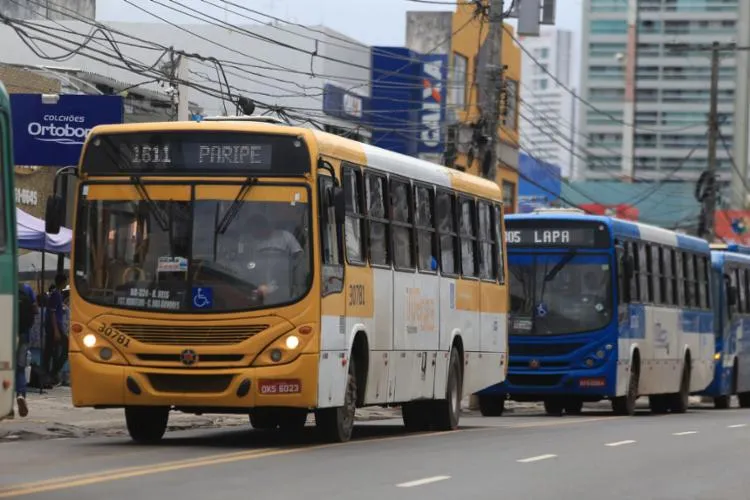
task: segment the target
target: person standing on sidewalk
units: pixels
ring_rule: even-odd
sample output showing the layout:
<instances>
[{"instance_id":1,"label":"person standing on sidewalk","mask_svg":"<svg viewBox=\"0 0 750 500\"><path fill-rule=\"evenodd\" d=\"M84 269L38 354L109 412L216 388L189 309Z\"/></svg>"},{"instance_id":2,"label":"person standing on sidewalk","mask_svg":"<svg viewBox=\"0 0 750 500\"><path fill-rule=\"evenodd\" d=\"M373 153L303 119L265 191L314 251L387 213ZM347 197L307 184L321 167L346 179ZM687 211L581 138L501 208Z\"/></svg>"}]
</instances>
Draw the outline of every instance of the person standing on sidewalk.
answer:
<instances>
[{"instance_id":1,"label":"person standing on sidewalk","mask_svg":"<svg viewBox=\"0 0 750 500\"><path fill-rule=\"evenodd\" d=\"M50 352L52 360L52 364L50 375L53 380L54 385L58 385L60 382L61 371L67 359L68 341L67 333L64 325L64 308L62 291L67 282L67 278L65 274L58 274L55 279L55 288L51 292L47 306L47 313L46 317L48 340L52 340L50 347Z\"/></svg>"},{"instance_id":2,"label":"person standing on sidewalk","mask_svg":"<svg viewBox=\"0 0 750 500\"><path fill-rule=\"evenodd\" d=\"M32 288L27 284L22 284L19 288L18 313L18 339L16 357L16 370L15 374L16 394L16 402L20 416L24 417L28 415L28 406L26 400L26 388L27 384L26 375L26 369L28 358L28 351L31 327L32 329L38 310L36 303L36 298Z\"/></svg>"}]
</instances>

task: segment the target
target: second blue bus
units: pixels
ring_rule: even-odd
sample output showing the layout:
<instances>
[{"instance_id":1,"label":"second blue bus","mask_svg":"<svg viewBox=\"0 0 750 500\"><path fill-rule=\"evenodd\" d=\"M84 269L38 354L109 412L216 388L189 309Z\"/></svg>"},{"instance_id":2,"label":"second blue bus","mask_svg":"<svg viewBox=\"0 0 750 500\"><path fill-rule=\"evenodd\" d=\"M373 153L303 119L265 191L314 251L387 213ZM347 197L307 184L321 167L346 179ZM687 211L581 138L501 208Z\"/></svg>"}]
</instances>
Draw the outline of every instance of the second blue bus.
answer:
<instances>
[{"instance_id":1,"label":"second blue bus","mask_svg":"<svg viewBox=\"0 0 750 500\"><path fill-rule=\"evenodd\" d=\"M506 216L506 223L511 299L508 375L504 383L488 389L478 395L482 415L501 415L505 398L517 401L543 401L546 412L552 415L580 413L584 403L609 399L616 414L633 415L638 397L648 396L651 410L656 413L687 411L689 395L703 390L712 382L714 354L713 318L710 288L710 247L706 241L652 226L601 216L586 215L581 212L552 210L531 214Z\"/></svg>"}]
</instances>

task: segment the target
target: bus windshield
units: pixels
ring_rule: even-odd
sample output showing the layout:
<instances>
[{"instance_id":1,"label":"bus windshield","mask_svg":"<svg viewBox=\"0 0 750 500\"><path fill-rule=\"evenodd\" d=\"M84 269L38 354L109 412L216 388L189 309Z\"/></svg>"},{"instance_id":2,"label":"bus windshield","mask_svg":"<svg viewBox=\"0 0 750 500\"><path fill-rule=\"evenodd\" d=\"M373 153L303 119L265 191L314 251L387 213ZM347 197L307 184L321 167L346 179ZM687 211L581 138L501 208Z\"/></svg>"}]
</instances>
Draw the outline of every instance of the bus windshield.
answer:
<instances>
[{"instance_id":1,"label":"bus windshield","mask_svg":"<svg viewBox=\"0 0 750 500\"><path fill-rule=\"evenodd\" d=\"M510 333L516 335L555 335L588 332L606 327L613 318L610 257L604 254L579 254L572 250L563 253L545 254L509 254L509 263L511 292Z\"/></svg>"},{"instance_id":2,"label":"bus windshield","mask_svg":"<svg viewBox=\"0 0 750 500\"><path fill-rule=\"evenodd\" d=\"M311 283L310 236L310 215L305 188L255 186L236 202L237 186L149 186L145 195L121 198L115 194L133 186L90 185L83 188L76 227L75 276L77 292L86 300L115 307L172 312L226 312L272 307L295 302L305 295Z\"/></svg>"}]
</instances>

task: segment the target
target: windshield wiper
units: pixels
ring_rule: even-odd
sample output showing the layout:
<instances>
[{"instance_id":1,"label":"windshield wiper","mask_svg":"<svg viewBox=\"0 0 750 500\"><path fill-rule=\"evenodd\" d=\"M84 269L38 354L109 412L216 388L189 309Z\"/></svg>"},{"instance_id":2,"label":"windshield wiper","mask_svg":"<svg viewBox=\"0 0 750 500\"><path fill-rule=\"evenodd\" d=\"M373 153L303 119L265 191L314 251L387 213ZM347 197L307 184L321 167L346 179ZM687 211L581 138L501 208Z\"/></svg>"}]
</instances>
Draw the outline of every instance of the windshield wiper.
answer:
<instances>
[{"instance_id":1,"label":"windshield wiper","mask_svg":"<svg viewBox=\"0 0 750 500\"><path fill-rule=\"evenodd\" d=\"M578 250L572 249L545 275L544 280L546 282L552 281L563 268L574 258Z\"/></svg>"},{"instance_id":2,"label":"windshield wiper","mask_svg":"<svg viewBox=\"0 0 750 500\"><path fill-rule=\"evenodd\" d=\"M241 204L253 185L257 182L257 178L253 177L247 177L243 183L237 196L232 203L222 219L219 223L216 229L216 234L224 234L239 212Z\"/></svg>"},{"instance_id":3,"label":"windshield wiper","mask_svg":"<svg viewBox=\"0 0 750 500\"><path fill-rule=\"evenodd\" d=\"M150 211L156 220L161 230L165 232L169 229L169 220L164 218L164 215L162 211L154 201L149 196L141 179L134 175L131 179L142 200L146 203Z\"/></svg>"}]
</instances>

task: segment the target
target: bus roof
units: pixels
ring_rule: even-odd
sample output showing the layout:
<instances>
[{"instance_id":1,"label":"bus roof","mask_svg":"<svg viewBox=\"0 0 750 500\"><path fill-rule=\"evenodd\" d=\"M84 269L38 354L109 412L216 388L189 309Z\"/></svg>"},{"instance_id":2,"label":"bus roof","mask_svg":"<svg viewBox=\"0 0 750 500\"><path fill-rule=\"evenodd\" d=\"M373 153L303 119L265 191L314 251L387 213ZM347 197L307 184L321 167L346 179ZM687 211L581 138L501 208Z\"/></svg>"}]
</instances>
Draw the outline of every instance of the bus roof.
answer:
<instances>
[{"instance_id":1,"label":"bus roof","mask_svg":"<svg viewBox=\"0 0 750 500\"><path fill-rule=\"evenodd\" d=\"M308 128L274 124L263 120L253 120L248 117L227 117L219 120L161 122L102 125L93 128L87 140L99 134L107 134L162 131L166 132L203 130L208 131L244 131L262 133L304 136L308 142L315 142L320 152L332 157L362 166L375 168L390 174L399 175L409 179L428 182L451 189L470 193L502 203L502 190L495 182L434 163L398 153L328 133Z\"/></svg>"},{"instance_id":2,"label":"bus roof","mask_svg":"<svg viewBox=\"0 0 750 500\"><path fill-rule=\"evenodd\" d=\"M710 248L708 242L700 238L682 234L652 225L605 216L585 214L565 213L548 213L534 214L515 214L506 216L506 221L511 222L515 220L569 220L592 221L601 222L611 229L615 238L620 237L631 238L651 242L702 253L710 253Z\"/></svg>"}]
</instances>

